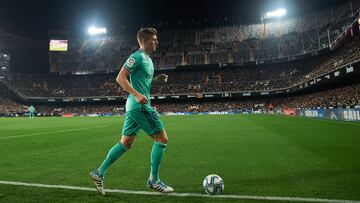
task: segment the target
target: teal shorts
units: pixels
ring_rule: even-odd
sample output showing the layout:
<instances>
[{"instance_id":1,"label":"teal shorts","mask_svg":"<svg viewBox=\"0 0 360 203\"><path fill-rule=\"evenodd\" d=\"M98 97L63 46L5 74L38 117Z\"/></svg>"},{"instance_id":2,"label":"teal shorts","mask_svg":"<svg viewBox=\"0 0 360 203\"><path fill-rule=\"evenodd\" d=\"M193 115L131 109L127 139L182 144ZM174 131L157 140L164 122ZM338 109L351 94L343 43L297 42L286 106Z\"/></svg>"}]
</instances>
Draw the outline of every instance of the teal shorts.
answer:
<instances>
[{"instance_id":1,"label":"teal shorts","mask_svg":"<svg viewBox=\"0 0 360 203\"><path fill-rule=\"evenodd\" d=\"M164 129L163 123L162 122L157 114L157 112L151 108L140 108L138 109L134 109L127 112L126 115L125 121L123 126L122 135L128 136L137 135L140 130L141 129L145 131L148 135L153 135L158 133Z\"/></svg>"}]
</instances>

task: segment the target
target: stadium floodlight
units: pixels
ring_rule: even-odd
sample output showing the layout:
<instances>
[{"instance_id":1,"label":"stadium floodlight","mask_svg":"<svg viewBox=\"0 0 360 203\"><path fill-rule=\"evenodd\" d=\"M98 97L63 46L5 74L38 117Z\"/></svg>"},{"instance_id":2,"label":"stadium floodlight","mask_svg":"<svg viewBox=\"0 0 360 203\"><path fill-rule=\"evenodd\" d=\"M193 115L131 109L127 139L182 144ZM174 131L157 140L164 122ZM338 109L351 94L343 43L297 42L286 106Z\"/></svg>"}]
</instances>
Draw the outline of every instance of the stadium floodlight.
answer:
<instances>
[{"instance_id":1,"label":"stadium floodlight","mask_svg":"<svg viewBox=\"0 0 360 203\"><path fill-rule=\"evenodd\" d=\"M286 9L280 8L282 9L273 10L275 11L266 12L264 17L265 19L274 18L278 18L283 16L286 15L287 12Z\"/></svg>"},{"instance_id":2,"label":"stadium floodlight","mask_svg":"<svg viewBox=\"0 0 360 203\"><path fill-rule=\"evenodd\" d=\"M88 28L88 34L92 35L105 34L107 33L107 29L105 28L98 28L94 26L92 26Z\"/></svg>"}]
</instances>

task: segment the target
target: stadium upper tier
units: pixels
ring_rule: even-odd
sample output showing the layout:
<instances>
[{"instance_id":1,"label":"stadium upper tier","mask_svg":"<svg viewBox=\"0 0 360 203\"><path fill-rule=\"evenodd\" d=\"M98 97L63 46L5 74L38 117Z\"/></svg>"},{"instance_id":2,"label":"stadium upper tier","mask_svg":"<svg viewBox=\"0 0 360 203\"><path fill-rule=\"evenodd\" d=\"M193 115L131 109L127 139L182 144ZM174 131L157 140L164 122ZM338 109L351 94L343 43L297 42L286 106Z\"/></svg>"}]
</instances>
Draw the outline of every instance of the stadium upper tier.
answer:
<instances>
[{"instance_id":1,"label":"stadium upper tier","mask_svg":"<svg viewBox=\"0 0 360 203\"><path fill-rule=\"evenodd\" d=\"M187 93L235 92L244 91L256 91L273 90L290 87L296 84L308 81L318 76L329 72L344 65L349 64L360 59L360 35L357 36L337 50L320 52L316 55L306 57L306 58L275 63L256 64L250 65L229 66L213 68L204 67L190 68L192 67L163 70L160 71L169 75L168 83L164 85L154 85L152 88L152 94L157 95L165 95ZM13 74L8 76L7 80L7 84L13 88L18 94L27 97L74 97L97 96L117 96L126 95L126 92L117 84L115 80L117 72L109 74L73 75L29 75Z\"/></svg>"},{"instance_id":2,"label":"stadium upper tier","mask_svg":"<svg viewBox=\"0 0 360 203\"><path fill-rule=\"evenodd\" d=\"M172 28L164 26L158 26L159 32L159 49L151 56L156 68L160 68L186 65L242 62L273 59L320 50L325 48L359 16L360 0L354 0L351 4L345 3L336 7L306 16L294 18L286 18L271 22L264 22L259 24L243 25L219 25L208 27L203 26L204 22L194 21L192 26ZM69 48L67 52L50 52L50 66L52 72L77 72L118 69L124 62L131 52L137 49L136 30L124 29L115 35L93 39L69 39Z\"/></svg>"}]
</instances>

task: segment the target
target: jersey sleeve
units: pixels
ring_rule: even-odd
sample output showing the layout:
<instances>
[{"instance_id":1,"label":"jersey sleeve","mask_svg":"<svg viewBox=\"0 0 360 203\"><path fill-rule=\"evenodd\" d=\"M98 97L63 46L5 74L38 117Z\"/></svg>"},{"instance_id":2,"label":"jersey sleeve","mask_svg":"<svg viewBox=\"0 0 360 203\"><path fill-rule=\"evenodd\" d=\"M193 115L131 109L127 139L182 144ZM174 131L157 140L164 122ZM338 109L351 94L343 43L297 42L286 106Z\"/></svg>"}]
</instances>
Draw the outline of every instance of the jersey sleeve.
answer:
<instances>
[{"instance_id":1,"label":"jersey sleeve","mask_svg":"<svg viewBox=\"0 0 360 203\"><path fill-rule=\"evenodd\" d=\"M142 58L140 54L134 53L133 54L129 56L129 57L123 65L123 67L124 67L131 72L133 72L142 62Z\"/></svg>"}]
</instances>

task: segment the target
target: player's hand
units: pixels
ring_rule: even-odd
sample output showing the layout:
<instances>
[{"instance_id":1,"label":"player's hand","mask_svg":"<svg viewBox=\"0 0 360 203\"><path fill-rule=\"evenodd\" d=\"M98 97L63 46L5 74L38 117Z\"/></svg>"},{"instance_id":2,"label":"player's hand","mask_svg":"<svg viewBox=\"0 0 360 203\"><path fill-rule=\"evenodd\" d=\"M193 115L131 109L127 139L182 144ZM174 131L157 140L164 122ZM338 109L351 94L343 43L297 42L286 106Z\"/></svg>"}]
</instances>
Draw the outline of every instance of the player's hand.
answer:
<instances>
[{"instance_id":1,"label":"player's hand","mask_svg":"<svg viewBox=\"0 0 360 203\"><path fill-rule=\"evenodd\" d=\"M135 97L138 103L139 102L141 104L146 104L147 102L147 100L145 96L141 94L137 94L136 96L135 94Z\"/></svg>"},{"instance_id":2,"label":"player's hand","mask_svg":"<svg viewBox=\"0 0 360 203\"><path fill-rule=\"evenodd\" d=\"M164 74L160 74L159 76L158 74L159 81L165 83L166 83L168 79L168 75Z\"/></svg>"}]
</instances>

